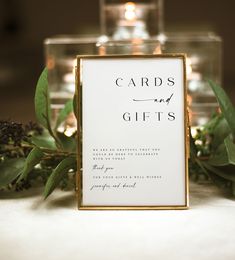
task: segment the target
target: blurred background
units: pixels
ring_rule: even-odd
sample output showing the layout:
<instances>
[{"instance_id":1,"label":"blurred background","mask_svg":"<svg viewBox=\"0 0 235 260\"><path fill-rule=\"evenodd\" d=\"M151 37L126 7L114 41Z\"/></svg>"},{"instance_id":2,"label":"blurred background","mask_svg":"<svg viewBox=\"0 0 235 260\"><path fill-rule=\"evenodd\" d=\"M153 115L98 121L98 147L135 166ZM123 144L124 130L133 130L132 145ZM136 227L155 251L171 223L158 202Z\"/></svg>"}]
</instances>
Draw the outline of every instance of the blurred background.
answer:
<instances>
[{"instance_id":1,"label":"blurred background","mask_svg":"<svg viewBox=\"0 0 235 260\"><path fill-rule=\"evenodd\" d=\"M0 0L0 119L10 119L22 122L26 122L30 120L35 120L33 100L36 82L40 73L44 66L44 61L43 40L48 37L59 34L99 34L99 0L93 0L86 1L78 0L69 0L65 1L55 0L42 0L38 1L26 0ZM218 33L224 39L223 50L223 86L235 102L235 93L234 89L235 83L235 35L234 31L235 19L234 11L235 5L235 0L218 1L212 0L165 0L165 28L167 31L198 30L212 30Z\"/></svg>"}]
</instances>

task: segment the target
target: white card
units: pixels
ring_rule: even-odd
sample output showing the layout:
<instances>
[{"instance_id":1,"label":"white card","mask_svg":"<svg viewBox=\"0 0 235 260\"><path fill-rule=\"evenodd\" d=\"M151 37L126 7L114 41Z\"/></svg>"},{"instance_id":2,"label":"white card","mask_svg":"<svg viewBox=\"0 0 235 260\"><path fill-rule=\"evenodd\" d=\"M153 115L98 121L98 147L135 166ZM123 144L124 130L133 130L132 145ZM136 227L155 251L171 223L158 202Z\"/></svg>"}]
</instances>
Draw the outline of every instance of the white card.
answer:
<instances>
[{"instance_id":1,"label":"white card","mask_svg":"<svg viewBox=\"0 0 235 260\"><path fill-rule=\"evenodd\" d=\"M79 164L80 171L80 208L143 208L187 208L188 203L187 158L187 133L185 75L185 55L161 55L159 56L120 56L80 57L77 64L80 69L78 89L80 104L80 111L81 160Z\"/></svg>"}]
</instances>

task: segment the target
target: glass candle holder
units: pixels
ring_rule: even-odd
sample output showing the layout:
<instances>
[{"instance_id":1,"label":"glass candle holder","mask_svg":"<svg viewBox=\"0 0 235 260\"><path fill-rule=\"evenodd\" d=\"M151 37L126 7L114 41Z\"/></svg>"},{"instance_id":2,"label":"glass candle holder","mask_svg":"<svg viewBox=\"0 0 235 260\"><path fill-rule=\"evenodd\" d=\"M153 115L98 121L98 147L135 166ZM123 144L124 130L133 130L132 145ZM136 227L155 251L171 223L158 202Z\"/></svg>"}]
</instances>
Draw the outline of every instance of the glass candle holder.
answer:
<instances>
[{"instance_id":1,"label":"glass candle holder","mask_svg":"<svg viewBox=\"0 0 235 260\"><path fill-rule=\"evenodd\" d=\"M187 54L187 68L188 90L189 113L191 125L196 127L204 124L208 122L212 115L218 108L218 104L212 90L209 85L208 80L211 80L217 84L221 85L222 81L222 39L214 33L210 32L198 32L196 33L167 33L158 37L162 44L162 51L168 53L178 53L182 52Z\"/></svg>"},{"instance_id":2,"label":"glass candle holder","mask_svg":"<svg viewBox=\"0 0 235 260\"><path fill-rule=\"evenodd\" d=\"M115 40L123 40L132 39L136 38L147 39L152 36L163 32L163 0L134 0L130 1L126 0L100 0L101 24L101 29L103 34Z\"/></svg>"},{"instance_id":3,"label":"glass candle holder","mask_svg":"<svg viewBox=\"0 0 235 260\"><path fill-rule=\"evenodd\" d=\"M161 52L161 46L159 41L155 40L145 40L138 39L134 40L130 40L114 41L109 41L102 43L98 43L97 46L99 51L99 55L111 55L115 54L124 55L134 55L155 54L160 54Z\"/></svg>"},{"instance_id":4,"label":"glass candle holder","mask_svg":"<svg viewBox=\"0 0 235 260\"><path fill-rule=\"evenodd\" d=\"M51 103L52 117L52 122L53 128L56 124L56 121L60 112L64 107L67 101L72 100L75 92L75 77L76 55L85 55L98 54L98 50L96 45L99 38L98 36L87 37L64 35L66 36L58 36L51 38L46 39L44 42L45 57L46 63L48 70L48 75L49 91ZM58 127L58 131L68 131L67 135L71 135L69 131L76 128L76 122L75 118L73 114L71 114L62 125Z\"/></svg>"}]
</instances>

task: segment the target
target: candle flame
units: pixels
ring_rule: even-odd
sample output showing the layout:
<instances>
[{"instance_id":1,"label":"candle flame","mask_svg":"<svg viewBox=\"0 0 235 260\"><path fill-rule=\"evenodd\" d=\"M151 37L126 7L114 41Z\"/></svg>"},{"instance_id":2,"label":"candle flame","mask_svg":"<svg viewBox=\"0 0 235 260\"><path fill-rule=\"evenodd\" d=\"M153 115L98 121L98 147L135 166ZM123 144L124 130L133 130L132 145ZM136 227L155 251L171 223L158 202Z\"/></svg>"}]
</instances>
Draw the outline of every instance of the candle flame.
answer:
<instances>
[{"instance_id":1,"label":"candle flame","mask_svg":"<svg viewBox=\"0 0 235 260\"><path fill-rule=\"evenodd\" d=\"M135 20L136 18L136 7L135 3L131 2L129 2L125 4L125 19L131 21Z\"/></svg>"}]
</instances>

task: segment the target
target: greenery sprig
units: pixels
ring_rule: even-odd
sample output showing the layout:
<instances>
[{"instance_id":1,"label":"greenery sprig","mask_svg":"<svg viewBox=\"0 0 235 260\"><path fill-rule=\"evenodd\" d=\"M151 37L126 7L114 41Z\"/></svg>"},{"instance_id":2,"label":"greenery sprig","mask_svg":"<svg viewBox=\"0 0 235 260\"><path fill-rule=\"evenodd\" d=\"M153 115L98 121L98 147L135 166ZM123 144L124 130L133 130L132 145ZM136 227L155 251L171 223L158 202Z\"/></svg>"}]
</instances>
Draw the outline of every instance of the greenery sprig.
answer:
<instances>
[{"instance_id":1,"label":"greenery sprig","mask_svg":"<svg viewBox=\"0 0 235 260\"><path fill-rule=\"evenodd\" d=\"M214 116L207 124L203 126L202 130L198 130L197 134L194 138L190 136L190 152L191 156L190 161L190 176L201 173L208 177L212 182L225 191L235 196L235 109L225 91L219 86L210 81L208 81L216 97L220 107L221 113Z\"/></svg>"},{"instance_id":2,"label":"greenery sprig","mask_svg":"<svg viewBox=\"0 0 235 260\"><path fill-rule=\"evenodd\" d=\"M40 179L45 186L43 195L46 199L57 186L64 188L71 186L71 180L74 185L76 169L76 134L70 137L56 131L58 125L73 111L73 107L70 101L60 113L54 130L51 125L51 114L49 92L48 93L47 69L44 69L37 83L35 97L35 111L38 123L42 128L35 125L31 131L26 131L29 126L23 126L19 124L8 122L0 122L0 188L3 189L15 188L17 190L30 187L30 182Z\"/></svg>"},{"instance_id":3,"label":"greenery sprig","mask_svg":"<svg viewBox=\"0 0 235 260\"><path fill-rule=\"evenodd\" d=\"M66 188L75 186L75 176L77 169L76 133L69 137L64 134L57 131L60 124L74 111L76 112L76 99L68 102L60 113L54 128L51 126L51 115L50 102L47 77L47 69L44 69L37 83L35 97L35 111L38 124L30 123L24 126L21 124L5 121L0 121L0 189L10 189L21 190L30 187L33 183L41 181L45 186L43 195L46 199L56 187ZM222 189L235 196L235 109L230 100L223 89L210 81L210 85L214 92L220 106L221 113L214 115L210 121L202 128L197 130L196 136L190 136L190 175L193 180L197 180L202 178L210 180Z\"/></svg>"}]
</instances>

